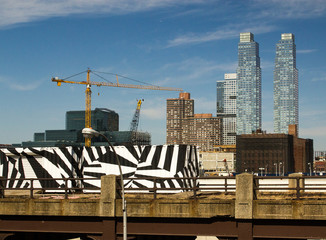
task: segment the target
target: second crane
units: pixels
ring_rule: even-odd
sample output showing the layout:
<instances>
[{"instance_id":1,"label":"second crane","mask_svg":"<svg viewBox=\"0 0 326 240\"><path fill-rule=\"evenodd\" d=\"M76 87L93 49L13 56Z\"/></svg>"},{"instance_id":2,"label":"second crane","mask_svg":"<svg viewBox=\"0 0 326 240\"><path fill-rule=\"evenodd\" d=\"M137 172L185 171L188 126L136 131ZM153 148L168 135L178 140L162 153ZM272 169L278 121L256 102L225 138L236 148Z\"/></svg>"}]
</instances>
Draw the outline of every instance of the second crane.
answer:
<instances>
[{"instance_id":1,"label":"second crane","mask_svg":"<svg viewBox=\"0 0 326 240\"><path fill-rule=\"evenodd\" d=\"M127 84L123 84L119 83L118 79L118 75L116 75L117 82L116 83L108 82L99 82L91 81L90 78L90 73L93 72L89 69L85 72L87 72L87 76L86 81L73 81L65 79L60 79L56 77L51 79L53 80L52 81L57 83L58 86L61 86L62 83L79 84L81 84L86 85L85 98L85 128L91 128L91 85L102 86L114 87L129 88L141 89L154 90L174 91L178 91L183 92L183 90L179 88L163 87L151 85L143 85ZM91 139L86 137L85 142L85 146L90 147L91 145Z\"/></svg>"}]
</instances>

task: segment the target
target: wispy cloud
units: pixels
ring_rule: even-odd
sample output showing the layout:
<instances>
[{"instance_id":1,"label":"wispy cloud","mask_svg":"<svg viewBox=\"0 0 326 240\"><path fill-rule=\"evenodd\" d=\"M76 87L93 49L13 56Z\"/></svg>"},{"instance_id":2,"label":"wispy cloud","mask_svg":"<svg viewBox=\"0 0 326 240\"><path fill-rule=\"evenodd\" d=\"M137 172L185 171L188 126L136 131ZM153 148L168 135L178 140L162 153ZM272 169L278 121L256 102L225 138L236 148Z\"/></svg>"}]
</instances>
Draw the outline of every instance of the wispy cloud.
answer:
<instances>
[{"instance_id":1,"label":"wispy cloud","mask_svg":"<svg viewBox=\"0 0 326 240\"><path fill-rule=\"evenodd\" d=\"M313 83L314 82L321 81L326 81L326 76L322 76L320 77L316 77L312 78Z\"/></svg>"},{"instance_id":2,"label":"wispy cloud","mask_svg":"<svg viewBox=\"0 0 326 240\"><path fill-rule=\"evenodd\" d=\"M300 50L297 50L297 53L300 54L307 54L312 53L317 51L317 49L304 49Z\"/></svg>"},{"instance_id":3,"label":"wispy cloud","mask_svg":"<svg viewBox=\"0 0 326 240\"><path fill-rule=\"evenodd\" d=\"M173 77L171 74L160 81L158 85L169 85L177 83L183 85L187 84L187 86L202 84L207 80L209 82L215 81L223 78L223 74L227 72L234 72L237 66L237 62L226 62L222 63L213 61L209 61L198 57L195 58L187 59L183 61L172 63L167 64L162 67L159 71L161 73L173 73Z\"/></svg>"},{"instance_id":4,"label":"wispy cloud","mask_svg":"<svg viewBox=\"0 0 326 240\"><path fill-rule=\"evenodd\" d=\"M18 91L31 91L38 88L42 83L42 81L37 81L25 84L26 83L20 83L13 81L13 80L6 77L0 76L0 83L1 83L9 87L10 89Z\"/></svg>"},{"instance_id":5,"label":"wispy cloud","mask_svg":"<svg viewBox=\"0 0 326 240\"><path fill-rule=\"evenodd\" d=\"M11 83L10 82L9 87L14 90L21 91L31 91L37 89L41 84L41 82L34 82L32 83L25 84Z\"/></svg>"},{"instance_id":6,"label":"wispy cloud","mask_svg":"<svg viewBox=\"0 0 326 240\"><path fill-rule=\"evenodd\" d=\"M174 47L182 45L196 44L214 41L230 39L239 37L239 32L253 32L256 34L267 33L275 30L275 27L272 25L258 25L249 27L241 23L237 25L232 24L224 27L215 31L203 33L188 33L184 35L179 36L173 39L168 42L167 47Z\"/></svg>"},{"instance_id":7,"label":"wispy cloud","mask_svg":"<svg viewBox=\"0 0 326 240\"><path fill-rule=\"evenodd\" d=\"M120 14L124 14L132 12L137 12L146 11L162 7L169 7L186 4L201 4L205 2L205 0L182 0L178 1L170 0L163 0L159 1L153 0L91 0L93 1L85 0L58 0L54 1L42 0L0 0L1 7L0 10L0 27L6 27L17 24L30 22L48 18L66 16L76 14L110 14L115 15Z\"/></svg>"},{"instance_id":8,"label":"wispy cloud","mask_svg":"<svg viewBox=\"0 0 326 240\"><path fill-rule=\"evenodd\" d=\"M259 13L256 13L256 17L261 18L284 19L292 19L309 18L313 18L323 16L326 12L326 0L285 0L287 1L281 0L254 0L252 6L256 10L260 10Z\"/></svg>"}]
</instances>

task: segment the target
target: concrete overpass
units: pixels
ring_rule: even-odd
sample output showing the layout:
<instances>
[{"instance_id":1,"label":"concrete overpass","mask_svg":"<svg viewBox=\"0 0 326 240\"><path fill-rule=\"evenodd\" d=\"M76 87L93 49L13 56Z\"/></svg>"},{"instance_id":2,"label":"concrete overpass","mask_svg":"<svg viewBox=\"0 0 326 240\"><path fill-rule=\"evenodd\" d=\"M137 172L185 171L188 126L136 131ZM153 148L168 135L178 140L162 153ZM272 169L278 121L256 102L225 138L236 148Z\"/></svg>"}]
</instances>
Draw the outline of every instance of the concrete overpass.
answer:
<instances>
[{"instance_id":1,"label":"concrete overpass","mask_svg":"<svg viewBox=\"0 0 326 240\"><path fill-rule=\"evenodd\" d=\"M195 192L187 192L167 195L159 194L153 199L152 194L138 193L127 193L128 229L128 236L132 239L194 239L198 236L215 236L222 238L252 239L256 238L277 239L314 239L326 238L326 195L322 192L311 192L312 188L306 193L303 178L289 178L289 186L285 189L277 190L258 185L257 179L252 174L241 174L236 177L236 191L217 192L196 190ZM29 239L65 239L74 238L103 240L120 239L122 232L122 211L119 190L115 175L101 177L101 194L93 194L69 195L67 199L59 194L46 195L42 194L36 194L33 199L26 196L16 196L8 195L0 199L0 240Z\"/></svg>"}]
</instances>

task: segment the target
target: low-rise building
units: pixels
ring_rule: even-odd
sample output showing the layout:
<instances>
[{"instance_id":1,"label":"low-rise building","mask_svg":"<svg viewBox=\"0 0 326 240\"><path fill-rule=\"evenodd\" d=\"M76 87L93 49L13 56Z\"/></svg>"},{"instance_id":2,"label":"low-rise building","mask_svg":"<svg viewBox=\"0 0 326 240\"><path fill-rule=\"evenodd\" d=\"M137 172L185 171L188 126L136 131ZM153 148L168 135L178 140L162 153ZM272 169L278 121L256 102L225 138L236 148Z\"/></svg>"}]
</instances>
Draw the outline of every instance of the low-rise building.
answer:
<instances>
[{"instance_id":1,"label":"low-rise building","mask_svg":"<svg viewBox=\"0 0 326 240\"><path fill-rule=\"evenodd\" d=\"M269 134L265 132L259 131L252 134L243 134L237 136L237 166L236 168L238 173L245 172L263 173L268 174L282 175L294 172L300 172L307 173L309 172L309 168L313 163L313 139L306 139L298 138L296 128L293 129L291 125L289 129L289 134Z\"/></svg>"}]
</instances>

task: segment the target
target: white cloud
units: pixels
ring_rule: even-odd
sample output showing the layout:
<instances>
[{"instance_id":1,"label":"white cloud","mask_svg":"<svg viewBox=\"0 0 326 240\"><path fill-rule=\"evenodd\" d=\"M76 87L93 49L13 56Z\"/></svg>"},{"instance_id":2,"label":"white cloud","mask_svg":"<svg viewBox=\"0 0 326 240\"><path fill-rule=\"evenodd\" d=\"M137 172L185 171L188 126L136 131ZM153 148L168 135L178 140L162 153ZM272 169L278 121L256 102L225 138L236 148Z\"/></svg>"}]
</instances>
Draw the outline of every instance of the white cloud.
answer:
<instances>
[{"instance_id":1,"label":"white cloud","mask_svg":"<svg viewBox=\"0 0 326 240\"><path fill-rule=\"evenodd\" d=\"M304 49L302 50L297 50L296 52L299 54L307 54L318 51L315 49Z\"/></svg>"},{"instance_id":2,"label":"white cloud","mask_svg":"<svg viewBox=\"0 0 326 240\"><path fill-rule=\"evenodd\" d=\"M170 0L162 0L158 1L154 0L91 0L93 1L85 0L58 0L54 1L44 0L0 0L0 27L5 27L17 24L30 22L48 18L66 16L74 14L110 14L114 15L121 14L125 14L131 12L147 11L153 9L163 7L169 7L177 5L190 4L201 4L205 2L204 0L182 0L178 1Z\"/></svg>"},{"instance_id":3,"label":"white cloud","mask_svg":"<svg viewBox=\"0 0 326 240\"><path fill-rule=\"evenodd\" d=\"M223 74L227 72L231 73L236 71L237 62L226 62L222 63L213 61L210 61L197 57L193 58L190 58L180 62L169 63L163 66L158 72L163 73L166 75L166 73L174 73L170 74L159 82L158 85L169 85L177 83L184 86L187 82L187 86L194 85L202 84L206 81L210 82L225 78Z\"/></svg>"},{"instance_id":4,"label":"white cloud","mask_svg":"<svg viewBox=\"0 0 326 240\"><path fill-rule=\"evenodd\" d=\"M319 17L324 15L326 11L326 0L285 0L287 1L281 0L254 0L252 5L256 10L260 10L258 14L256 12L255 15L259 18L282 19L291 19L312 18Z\"/></svg>"},{"instance_id":5,"label":"white cloud","mask_svg":"<svg viewBox=\"0 0 326 240\"><path fill-rule=\"evenodd\" d=\"M42 83L42 81L38 81L26 83L21 83L15 82L9 78L1 76L0 77L0 82L3 84L7 85L11 89L19 91L30 91L35 89L39 87Z\"/></svg>"},{"instance_id":6,"label":"white cloud","mask_svg":"<svg viewBox=\"0 0 326 240\"><path fill-rule=\"evenodd\" d=\"M14 90L23 91L29 91L34 90L40 86L41 84L41 82L35 82L26 84L11 83L9 84L10 88Z\"/></svg>"},{"instance_id":7,"label":"white cloud","mask_svg":"<svg viewBox=\"0 0 326 240\"><path fill-rule=\"evenodd\" d=\"M141 113L142 117L143 117L149 120L165 120L166 116L165 115L165 106L161 106L163 107L151 108L147 108L142 110Z\"/></svg>"},{"instance_id":8,"label":"white cloud","mask_svg":"<svg viewBox=\"0 0 326 240\"><path fill-rule=\"evenodd\" d=\"M272 31L276 28L271 25L258 25L256 24L248 27L248 24L244 24L240 23L242 24L234 25L235 24L225 26L222 28L215 31L197 34L193 33L189 33L181 36L176 37L168 42L167 47L174 47L182 45L196 44L213 41L223 40L227 39L238 38L240 32L253 32L257 34L267 33Z\"/></svg>"}]
</instances>

